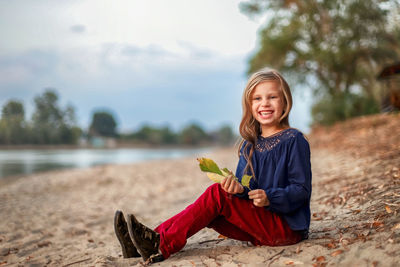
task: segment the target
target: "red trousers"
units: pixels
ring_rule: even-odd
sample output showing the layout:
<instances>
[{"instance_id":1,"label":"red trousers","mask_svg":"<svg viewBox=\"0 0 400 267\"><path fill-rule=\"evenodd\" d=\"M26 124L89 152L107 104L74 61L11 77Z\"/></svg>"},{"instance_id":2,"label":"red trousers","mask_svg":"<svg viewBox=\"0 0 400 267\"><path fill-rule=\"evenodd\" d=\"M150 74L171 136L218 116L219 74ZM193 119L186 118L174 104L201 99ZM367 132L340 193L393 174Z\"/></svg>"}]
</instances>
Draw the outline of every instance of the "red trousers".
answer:
<instances>
[{"instance_id":1,"label":"red trousers","mask_svg":"<svg viewBox=\"0 0 400 267\"><path fill-rule=\"evenodd\" d=\"M298 232L291 230L285 220L280 216L261 207L254 206L252 201L239 198L227 193L221 188L220 184L213 184L192 204L187 207L186 209L164 222L154 230L160 234L160 250L166 260L172 254L177 252L185 246L187 239L203 228L208 227L227 237L238 240L245 241L249 241L255 245L266 245L271 246L290 245L301 241L302 237Z\"/></svg>"}]
</instances>

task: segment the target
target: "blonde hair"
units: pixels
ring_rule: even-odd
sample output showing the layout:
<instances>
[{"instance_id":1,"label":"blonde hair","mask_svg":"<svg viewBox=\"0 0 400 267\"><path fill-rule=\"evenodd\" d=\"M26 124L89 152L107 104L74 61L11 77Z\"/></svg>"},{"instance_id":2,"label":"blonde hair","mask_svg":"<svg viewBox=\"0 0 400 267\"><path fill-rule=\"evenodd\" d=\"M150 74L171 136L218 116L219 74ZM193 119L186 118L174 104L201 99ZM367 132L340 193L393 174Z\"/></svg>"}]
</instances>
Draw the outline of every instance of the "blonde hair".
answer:
<instances>
[{"instance_id":1,"label":"blonde hair","mask_svg":"<svg viewBox=\"0 0 400 267\"><path fill-rule=\"evenodd\" d=\"M256 178L251 160L258 135L261 134L261 128L259 122L253 117L251 108L252 104L251 98L254 90L257 85L263 82L270 81L274 81L279 83L279 87L283 95L284 111L279 120L280 125L282 128L286 128L290 127L289 122L289 113L292 107L292 95L289 86L286 81L278 71L268 68L264 68L251 75L244 90L242 98L242 104L243 114L239 129L242 139L238 148L238 155L240 156L241 149L245 141L248 141L243 149L243 154L247 162L244 172L245 174L249 167L255 180ZM251 148L247 154L249 146Z\"/></svg>"}]
</instances>

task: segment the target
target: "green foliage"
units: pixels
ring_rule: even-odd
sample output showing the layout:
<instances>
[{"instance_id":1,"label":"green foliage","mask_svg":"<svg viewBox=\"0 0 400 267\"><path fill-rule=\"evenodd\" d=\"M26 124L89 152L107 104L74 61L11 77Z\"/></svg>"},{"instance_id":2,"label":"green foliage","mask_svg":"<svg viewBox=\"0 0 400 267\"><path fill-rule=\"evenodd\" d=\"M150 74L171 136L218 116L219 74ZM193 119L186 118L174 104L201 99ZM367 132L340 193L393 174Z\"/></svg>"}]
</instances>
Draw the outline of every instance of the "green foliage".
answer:
<instances>
[{"instance_id":1,"label":"green foliage","mask_svg":"<svg viewBox=\"0 0 400 267\"><path fill-rule=\"evenodd\" d=\"M168 126L156 127L148 125L144 125L138 130L130 134L121 135L121 139L127 141L132 141L136 143L141 143L153 145L205 145L209 144L228 145L232 145L236 138L230 126L225 125L215 131L208 133L198 124L192 123L183 128L181 132L173 132Z\"/></svg>"},{"instance_id":2,"label":"green foliage","mask_svg":"<svg viewBox=\"0 0 400 267\"><path fill-rule=\"evenodd\" d=\"M342 121L352 117L370 114L373 114L379 112L379 103L374 99L370 97L352 93L343 93L337 95L331 96L327 96L319 101L313 106L312 110L312 114L315 122L319 124L326 125L330 125L337 121Z\"/></svg>"},{"instance_id":3,"label":"green foliage","mask_svg":"<svg viewBox=\"0 0 400 267\"><path fill-rule=\"evenodd\" d=\"M115 137L117 134L116 130L117 124L112 114L106 111L98 111L93 114L93 116L89 131L90 135L95 136Z\"/></svg>"},{"instance_id":4,"label":"green foliage","mask_svg":"<svg viewBox=\"0 0 400 267\"><path fill-rule=\"evenodd\" d=\"M4 105L2 109L2 117L0 121L0 144L12 145L15 144L38 144L42 145L53 144L77 144L78 140L83 134L82 130L76 125L76 120L75 111L72 106L60 107L58 102L59 98L55 90L51 89L47 89L43 94L34 98L35 108L31 121L25 121L25 114L23 104L15 100L11 100ZM224 125L215 131L208 133L198 124L194 123L188 125L178 132L174 132L168 126L158 127L154 127L147 125L142 126L139 130L130 134L118 135L116 130L117 124L112 114L106 111L98 111L93 114L92 122L89 128L88 136L98 136L115 137L124 142L142 143L153 145L187 145L191 146L202 145L211 145L215 144L224 145L230 145L234 142L235 136L230 126Z\"/></svg>"},{"instance_id":5,"label":"green foliage","mask_svg":"<svg viewBox=\"0 0 400 267\"><path fill-rule=\"evenodd\" d=\"M20 144L26 142L25 128L26 128L24 107L22 103L18 101L14 100L10 100L3 106L2 113L2 117L0 121L0 143L5 144Z\"/></svg>"},{"instance_id":6,"label":"green foliage","mask_svg":"<svg viewBox=\"0 0 400 267\"><path fill-rule=\"evenodd\" d=\"M316 102L314 122L322 122L325 118L331 120L339 119L366 113L364 112L376 111L375 104L380 98L380 88L376 81L376 76L383 64L392 62L400 59L400 24L395 22L394 17L399 17L400 3L396 0L384 0L380 1L370 0L357 1L353 0L280 0L276 1L268 0L251 0L241 4L242 11L250 16L268 14L268 20L260 32L259 38L260 42L257 50L250 60L249 74L265 66L270 66L281 71L289 77L293 84L307 84L322 103ZM347 105L341 115L331 116L339 112L330 109L341 109L336 105L354 103L360 106L349 112ZM326 103L330 99L336 101L337 97L341 100L336 103ZM374 99L374 108L365 108ZM358 88L358 93L354 93L353 88Z\"/></svg>"},{"instance_id":7,"label":"green foliage","mask_svg":"<svg viewBox=\"0 0 400 267\"><path fill-rule=\"evenodd\" d=\"M25 120L24 119L25 114L23 105L21 102L13 100L10 100L10 101L6 103L2 110L2 118L7 119L16 119L21 121Z\"/></svg>"},{"instance_id":8,"label":"green foliage","mask_svg":"<svg viewBox=\"0 0 400 267\"><path fill-rule=\"evenodd\" d=\"M53 89L47 89L43 94L43 95L35 97L34 101L35 103L36 109L33 115L33 122L39 126L45 124L49 126L53 126L57 129L63 122L63 116L62 111L58 105L58 96Z\"/></svg>"},{"instance_id":9,"label":"green foliage","mask_svg":"<svg viewBox=\"0 0 400 267\"><path fill-rule=\"evenodd\" d=\"M76 144L82 133L81 129L75 125L75 116L73 107L68 107L64 110L58 106L58 96L54 90L48 89L40 96L35 97L35 110L32 117L32 121L29 122L25 121L25 114L23 104L17 101L11 100L4 105L2 111L2 117L0 121L0 144L12 145L17 144Z\"/></svg>"},{"instance_id":10,"label":"green foliage","mask_svg":"<svg viewBox=\"0 0 400 267\"><path fill-rule=\"evenodd\" d=\"M231 145L233 144L235 140L235 136L233 132L231 127L227 125L221 126L218 130L213 133L212 134L214 141L219 144L224 145Z\"/></svg>"},{"instance_id":11,"label":"green foliage","mask_svg":"<svg viewBox=\"0 0 400 267\"><path fill-rule=\"evenodd\" d=\"M41 95L34 98L35 106L35 110L32 117L31 142L37 144L76 144L81 134L80 129L75 124L75 115L73 107L69 106L64 110L58 105L58 95L54 89L49 88Z\"/></svg>"},{"instance_id":12,"label":"green foliage","mask_svg":"<svg viewBox=\"0 0 400 267\"><path fill-rule=\"evenodd\" d=\"M144 125L138 130L130 134L121 135L121 139L125 141L132 141L136 143L141 143L153 145L207 145L211 144L226 145L232 145L236 138L230 126L225 125L218 129L218 130L207 133L200 125L192 123L183 128L180 132L174 132L167 126L155 127L148 125Z\"/></svg>"},{"instance_id":13,"label":"green foliage","mask_svg":"<svg viewBox=\"0 0 400 267\"><path fill-rule=\"evenodd\" d=\"M153 145L167 144L168 145L173 144L177 144L178 140L178 137L176 133L172 132L168 126L160 127L162 128L152 127L148 125L144 125L136 132L128 136L127 135L127 139L132 139L136 141Z\"/></svg>"},{"instance_id":14,"label":"green foliage","mask_svg":"<svg viewBox=\"0 0 400 267\"><path fill-rule=\"evenodd\" d=\"M181 133L180 136L181 143L187 145L198 145L204 143L210 142L210 138L208 134L203 130L201 126L195 123L192 123L184 128Z\"/></svg>"}]
</instances>

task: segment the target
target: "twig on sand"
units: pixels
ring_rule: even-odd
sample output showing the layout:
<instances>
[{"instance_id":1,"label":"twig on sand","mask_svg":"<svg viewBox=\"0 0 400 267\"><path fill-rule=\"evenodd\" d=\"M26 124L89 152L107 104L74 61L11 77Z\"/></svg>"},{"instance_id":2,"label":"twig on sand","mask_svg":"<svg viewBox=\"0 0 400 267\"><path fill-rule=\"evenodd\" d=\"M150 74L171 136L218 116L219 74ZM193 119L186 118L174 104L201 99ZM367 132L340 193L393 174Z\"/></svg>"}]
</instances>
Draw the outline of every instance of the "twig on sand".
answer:
<instances>
[{"instance_id":1,"label":"twig on sand","mask_svg":"<svg viewBox=\"0 0 400 267\"><path fill-rule=\"evenodd\" d=\"M284 249L281 250L281 251L275 254L268 259L269 260L271 260L275 257L281 254L286 250Z\"/></svg>"},{"instance_id":2,"label":"twig on sand","mask_svg":"<svg viewBox=\"0 0 400 267\"><path fill-rule=\"evenodd\" d=\"M225 239L210 239L212 240L207 240L199 242L197 243L202 244L210 242L217 242L218 243L224 240Z\"/></svg>"},{"instance_id":3,"label":"twig on sand","mask_svg":"<svg viewBox=\"0 0 400 267\"><path fill-rule=\"evenodd\" d=\"M277 253L270 257L267 261L271 261L268 263L268 267L269 266L280 257L276 257L282 254L285 250L286 249L282 249L281 251Z\"/></svg>"},{"instance_id":4,"label":"twig on sand","mask_svg":"<svg viewBox=\"0 0 400 267\"><path fill-rule=\"evenodd\" d=\"M92 258L88 258L86 259L85 259L77 261L64 265L62 266L65 267L70 266L76 264L84 262L89 260Z\"/></svg>"}]
</instances>

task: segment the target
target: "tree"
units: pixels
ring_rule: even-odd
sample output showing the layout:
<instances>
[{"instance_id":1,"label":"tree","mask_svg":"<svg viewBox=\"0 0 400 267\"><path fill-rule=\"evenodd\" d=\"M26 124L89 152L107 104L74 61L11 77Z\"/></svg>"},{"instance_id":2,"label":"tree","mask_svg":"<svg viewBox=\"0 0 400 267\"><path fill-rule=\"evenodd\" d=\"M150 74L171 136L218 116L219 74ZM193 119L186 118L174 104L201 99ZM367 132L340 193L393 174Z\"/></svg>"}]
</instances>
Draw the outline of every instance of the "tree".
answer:
<instances>
[{"instance_id":1,"label":"tree","mask_svg":"<svg viewBox=\"0 0 400 267\"><path fill-rule=\"evenodd\" d=\"M241 11L251 16L267 13L269 18L260 32L260 42L255 54L251 57L248 72L253 72L265 66L270 66L279 70L285 74L296 84L306 84L312 88L316 99L313 116L315 122L323 122L329 117L332 121L344 119L350 116L376 111L381 98L379 88L376 82L376 75L383 64L399 60L400 56L400 23L393 23L393 18L399 15L400 5L398 0L383 0L379 1L369 0L339 0L335 1L327 0L251 0L241 5ZM332 101L342 101L339 105L347 105L348 112L336 112L337 103L330 106L325 106L320 104ZM356 105L352 103L361 102L374 105L372 109L366 104Z\"/></svg>"},{"instance_id":2,"label":"tree","mask_svg":"<svg viewBox=\"0 0 400 267\"><path fill-rule=\"evenodd\" d=\"M214 134L215 140L218 144L225 145L229 145L233 144L235 140L235 136L232 130L232 128L228 125L222 125Z\"/></svg>"},{"instance_id":3,"label":"tree","mask_svg":"<svg viewBox=\"0 0 400 267\"><path fill-rule=\"evenodd\" d=\"M165 144L176 144L178 140L177 135L173 132L172 132L168 126L160 127L161 128L152 127L148 125L143 125L139 130L132 135L132 138L142 142L154 145Z\"/></svg>"},{"instance_id":4,"label":"tree","mask_svg":"<svg viewBox=\"0 0 400 267\"><path fill-rule=\"evenodd\" d=\"M13 119L15 118L22 121L24 120L25 113L23 105L21 102L14 100L10 100L10 101L6 103L2 110L2 118L7 119Z\"/></svg>"},{"instance_id":5,"label":"tree","mask_svg":"<svg viewBox=\"0 0 400 267\"><path fill-rule=\"evenodd\" d=\"M208 142L210 138L209 137L205 131L201 128L201 126L195 123L192 123L184 128L181 133L180 136L181 142L186 145L198 145L202 143Z\"/></svg>"},{"instance_id":6,"label":"tree","mask_svg":"<svg viewBox=\"0 0 400 267\"><path fill-rule=\"evenodd\" d=\"M162 137L162 143L165 144L177 144L178 142L178 138L177 134L172 131L168 126L167 126L160 128L160 133Z\"/></svg>"},{"instance_id":7,"label":"tree","mask_svg":"<svg viewBox=\"0 0 400 267\"><path fill-rule=\"evenodd\" d=\"M34 101L35 103L35 111L32 117L32 126L33 142L39 144L72 144L76 143L82 131L75 124L75 112L72 106L68 106L64 111L58 104L58 96L54 89L49 88L40 96L35 97Z\"/></svg>"},{"instance_id":8,"label":"tree","mask_svg":"<svg viewBox=\"0 0 400 267\"><path fill-rule=\"evenodd\" d=\"M94 135L109 137L114 137L117 135L116 130L117 124L112 114L106 111L98 111L93 114L93 116L92 121L89 130L90 135Z\"/></svg>"},{"instance_id":9,"label":"tree","mask_svg":"<svg viewBox=\"0 0 400 267\"><path fill-rule=\"evenodd\" d=\"M9 100L3 107L2 111L2 115L0 123L0 143L5 144L21 144L26 142L25 135L26 128L25 117L25 113L23 105L21 102L14 100Z\"/></svg>"}]
</instances>

